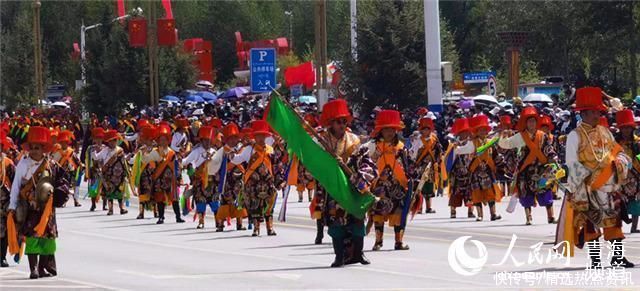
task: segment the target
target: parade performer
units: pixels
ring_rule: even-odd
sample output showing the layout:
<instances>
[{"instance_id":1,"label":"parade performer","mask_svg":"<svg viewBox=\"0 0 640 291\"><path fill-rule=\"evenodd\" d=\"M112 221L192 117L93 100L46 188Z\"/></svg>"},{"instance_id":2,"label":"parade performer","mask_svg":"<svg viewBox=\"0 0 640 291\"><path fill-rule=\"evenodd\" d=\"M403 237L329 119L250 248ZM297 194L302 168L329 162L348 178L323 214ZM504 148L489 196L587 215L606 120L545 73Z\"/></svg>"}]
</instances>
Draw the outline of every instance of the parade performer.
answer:
<instances>
[{"instance_id":1,"label":"parade performer","mask_svg":"<svg viewBox=\"0 0 640 291\"><path fill-rule=\"evenodd\" d=\"M411 159L413 161L411 177L416 181L417 189L416 188L417 198L423 195L426 207L425 213L435 213L431 201L435 194L435 188L438 178L438 173L442 151L442 147L434 130L433 119L426 117L422 117L419 121L420 138L412 144L410 151ZM421 189L419 185L423 185Z\"/></svg>"},{"instance_id":2,"label":"parade performer","mask_svg":"<svg viewBox=\"0 0 640 291\"><path fill-rule=\"evenodd\" d=\"M476 221L483 221L483 204L488 204L490 209L491 221L499 220L501 217L496 211L495 203L500 200L501 191L496 186L496 169L494 160L495 152L489 142L488 135L491 130L487 116L483 115L476 115L470 119L470 126L474 135L473 140L455 150L460 154L470 154L474 156L469 166L469 170L471 174L472 203L476 208L478 213ZM477 150L484 148L481 152Z\"/></svg>"},{"instance_id":3,"label":"parade performer","mask_svg":"<svg viewBox=\"0 0 640 291\"><path fill-rule=\"evenodd\" d=\"M514 136L508 131L503 131L498 145L504 149L523 149L518 164L516 183L516 189L520 204L524 207L525 211L526 225L532 225L532 207L536 207L536 203L541 206L546 207L548 223L556 223L553 211L553 195L551 187L548 181L552 180L552 168L547 165L557 162L557 156L550 137L542 131L537 129L539 125L539 116L535 107L527 107L522 111L518 124L518 132Z\"/></svg>"},{"instance_id":4,"label":"parade performer","mask_svg":"<svg viewBox=\"0 0 640 291\"><path fill-rule=\"evenodd\" d=\"M510 189L516 174L517 174L518 158L519 153L518 149L505 149L501 147L496 147L497 154L496 159L496 174L498 180L505 189ZM502 115L500 118L499 130L504 131L511 131L513 127L511 120L511 116L507 115Z\"/></svg>"},{"instance_id":5,"label":"parade performer","mask_svg":"<svg viewBox=\"0 0 640 291\"><path fill-rule=\"evenodd\" d=\"M559 151L560 147L560 137L556 138L553 133L555 127L553 122L550 116L546 115L542 115L540 118L539 130L543 131L548 136L551 141L552 146L557 155L557 160L561 161L565 160L560 155L564 151ZM558 181L554 181L550 184L552 185L551 190L553 194L553 199L558 200L562 199L558 195ZM564 139L567 137L561 137Z\"/></svg>"},{"instance_id":6,"label":"parade performer","mask_svg":"<svg viewBox=\"0 0 640 291\"><path fill-rule=\"evenodd\" d=\"M379 251L383 245L384 222L388 222L389 227L393 227L395 235L395 250L408 250L409 246L403 243L405 227L402 223L403 217L407 215L404 210L411 201L407 201L406 197L410 194L409 183L407 175L408 157L404 145L399 139L398 134L403 128L399 112L394 110L382 110L377 114L375 122L375 129L372 135L374 139L363 145L368 148L369 157L377 164L378 178L374 181L371 191L378 199L372 207L372 216L375 228L376 240L372 250Z\"/></svg>"},{"instance_id":7,"label":"parade performer","mask_svg":"<svg viewBox=\"0 0 640 291\"><path fill-rule=\"evenodd\" d=\"M211 147L211 140L215 130L209 126L202 126L198 132L199 145L192 150L186 158L182 160L182 165L191 167L194 173L190 176L192 196L196 204L196 211L199 220L196 229L204 229L206 208L208 205L215 216L219 206L219 200L214 201L214 190L217 186L217 178L211 173L210 168L213 170L214 167L210 165L216 150Z\"/></svg>"},{"instance_id":8,"label":"parade performer","mask_svg":"<svg viewBox=\"0 0 640 291\"><path fill-rule=\"evenodd\" d=\"M178 176L181 171L176 155L176 152L169 147L171 136L171 127L166 123L161 123L157 128L157 132L156 139L157 147L143 158L144 163L155 162L155 168L152 175L153 183L153 199L156 203L158 211L158 219L157 224L163 224L165 219L165 204L172 204L177 224L186 222L181 217L178 196Z\"/></svg>"},{"instance_id":9,"label":"parade performer","mask_svg":"<svg viewBox=\"0 0 640 291\"><path fill-rule=\"evenodd\" d=\"M272 212L276 197L276 178L272 161L272 156L274 152L273 148L266 144L266 138L273 136L269 129L269 125L264 120L257 120L252 122L251 126L255 144L244 147L240 153L232 157L231 162L237 165L244 163L248 163L248 167L244 175L244 193L246 201L245 206L247 208L249 216L253 223L254 229L252 236L260 236L260 223L265 222L268 236L272 236L277 235L273 228Z\"/></svg>"},{"instance_id":10,"label":"parade performer","mask_svg":"<svg viewBox=\"0 0 640 291\"><path fill-rule=\"evenodd\" d=\"M15 174L15 166L12 160L7 156L7 152L11 150L12 143L4 130L0 128L0 144L2 151L0 155L0 235L0 267L7 267L9 266L7 262L6 257L8 247L7 220L8 208L10 200L10 194L12 182Z\"/></svg>"},{"instance_id":11,"label":"parade performer","mask_svg":"<svg viewBox=\"0 0 640 291\"><path fill-rule=\"evenodd\" d=\"M241 164L235 164L230 161L230 156L239 150L239 144L240 132L238 127L235 123L231 122L224 127L222 131L224 143L223 151L225 156L218 175L220 175L218 189L213 189L221 194L220 203L220 207L216 216L218 223L216 231L221 232L224 228L224 221L232 218L236 218L236 230L246 230L242 223L243 218L247 216L247 211L243 207L243 176L245 172L245 167Z\"/></svg>"},{"instance_id":12,"label":"parade performer","mask_svg":"<svg viewBox=\"0 0 640 291\"><path fill-rule=\"evenodd\" d=\"M48 128L33 125L29 130L24 146L29 155L20 160L16 167L16 173L12 184L9 208L9 223L16 222L11 228L18 231L18 235L26 237L25 253L28 257L31 279L36 279L40 277L56 276L57 272L55 259L56 241L58 234L56 219L55 208L63 205L68 200L68 183L60 173L57 164L50 159L48 155L52 148L51 133ZM19 253L16 233L9 233L9 246L13 253Z\"/></svg>"},{"instance_id":13,"label":"parade performer","mask_svg":"<svg viewBox=\"0 0 640 291\"><path fill-rule=\"evenodd\" d=\"M66 130L64 130L59 133L57 141L60 146L61 147L52 154L52 159L58 163L62 174L69 183L68 187L70 191L74 192L77 170L83 167L73 147L70 145L74 137L73 132ZM81 205L78 201L78 197L73 194L74 204L75 207L80 207Z\"/></svg>"},{"instance_id":14,"label":"parade performer","mask_svg":"<svg viewBox=\"0 0 640 291\"><path fill-rule=\"evenodd\" d=\"M567 136L566 155L566 161L568 168L568 174L567 197L574 214L572 220L568 221L564 233L564 240L572 241L580 248L587 242L589 247L592 267L597 268L602 267L599 254L601 249L599 238L603 233L605 240L619 247L612 249L611 265L629 268L635 266L623 256L621 245L624 238L619 211L620 207L615 194L624 182L628 174L629 166L632 162L629 156L625 154L624 150L615 140L609 129L599 125L601 113L607 110L602 100L602 92L600 88L593 87L579 88L576 93L576 111L580 112L582 122ZM572 228L579 234L576 241ZM563 207L569 206L565 203Z\"/></svg>"},{"instance_id":15,"label":"parade performer","mask_svg":"<svg viewBox=\"0 0 640 291\"><path fill-rule=\"evenodd\" d=\"M155 162L145 160L144 156L150 153L154 148L153 143L156 138L157 130L155 126L147 124L139 129L138 142L138 149L130 162L133 165L131 179L131 185L138 197L140 205L139 206L139 214L136 219L144 219L144 214L145 208L153 208L151 202L151 198L153 191L153 174L155 170Z\"/></svg>"},{"instance_id":16,"label":"parade performer","mask_svg":"<svg viewBox=\"0 0 640 291\"><path fill-rule=\"evenodd\" d=\"M89 211L95 211L97 202L102 196L103 204L103 210L107 210L107 201L102 190L102 184L103 180L100 165L98 158L98 154L103 151L104 147L103 142L105 135L104 129L100 127L96 127L91 130L91 137L93 144L88 147L84 165L85 167L85 179L88 183L88 195L91 199L92 205Z\"/></svg>"},{"instance_id":17,"label":"parade performer","mask_svg":"<svg viewBox=\"0 0 640 291\"><path fill-rule=\"evenodd\" d=\"M314 195L314 213L318 223L318 234L316 238L316 244L323 231L323 225L328 225L328 233L331 237L336 260L330 266L339 267L348 264L360 263L366 265L370 263L363 253L365 230L364 220L347 213L326 191L322 185L318 184ZM360 143L359 138L349 130L348 125L353 119L349 111L347 103L343 98L331 101L324 105L321 117L321 125L325 128L318 133L329 147L324 149L330 151L342 162L348 163L356 175L351 180L361 184L363 188L368 189L375 176L375 165L366 153L358 151ZM345 247L351 245L350 250Z\"/></svg>"},{"instance_id":18,"label":"parade performer","mask_svg":"<svg viewBox=\"0 0 640 291\"><path fill-rule=\"evenodd\" d=\"M182 157L186 157L191 150L191 146L190 139L188 133L189 125L189 121L185 118L179 118L181 117L175 119L175 123L176 129L171 139L171 149Z\"/></svg>"},{"instance_id":19,"label":"parade performer","mask_svg":"<svg viewBox=\"0 0 640 291\"><path fill-rule=\"evenodd\" d=\"M617 142L621 145L625 152L633 161L632 166L629 170L627 177L620 190L623 194L621 198L627 201L627 205L628 214L622 213L623 216L628 215L632 215L631 233L636 233L640 232L637 227L638 225L638 217L640 214L640 161L638 157L640 154L640 138L633 133L637 127L634 115L632 110L627 109L616 113L616 123L620 131L617 137Z\"/></svg>"},{"instance_id":20,"label":"parade performer","mask_svg":"<svg viewBox=\"0 0 640 291\"><path fill-rule=\"evenodd\" d=\"M450 218L456 218L456 208L468 205L467 218L475 218L471 201L471 173L469 170L473 155L469 154L461 154L456 151L457 147L468 141L471 135L471 131L467 118L459 118L454 121L452 128L452 132L457 140L451 141L445 156L445 161L450 153L453 152L453 162L450 173L447 173L450 191L448 205L451 210Z\"/></svg>"},{"instance_id":21,"label":"parade performer","mask_svg":"<svg viewBox=\"0 0 640 291\"><path fill-rule=\"evenodd\" d=\"M113 202L117 199L121 215L128 213L123 201L129 175L128 165L125 159L125 154L123 149L117 145L122 136L115 130L107 130L104 134L104 140L108 145L98 155L96 160L101 163L102 184L101 188L108 202L108 211L107 215L113 215Z\"/></svg>"}]
</instances>

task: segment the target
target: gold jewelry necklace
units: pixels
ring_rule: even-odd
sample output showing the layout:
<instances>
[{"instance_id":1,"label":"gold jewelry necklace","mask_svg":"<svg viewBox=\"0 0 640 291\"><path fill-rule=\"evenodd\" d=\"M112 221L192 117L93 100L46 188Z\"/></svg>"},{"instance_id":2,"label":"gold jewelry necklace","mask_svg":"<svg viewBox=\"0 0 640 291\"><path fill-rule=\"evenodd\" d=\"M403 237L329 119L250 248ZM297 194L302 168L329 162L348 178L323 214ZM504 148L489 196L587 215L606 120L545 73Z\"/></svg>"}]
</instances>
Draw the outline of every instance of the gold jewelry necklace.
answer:
<instances>
[{"instance_id":1,"label":"gold jewelry necklace","mask_svg":"<svg viewBox=\"0 0 640 291\"><path fill-rule=\"evenodd\" d=\"M598 163L601 163L608 154L608 150L606 153L606 144L605 146L603 142L603 145L601 149L601 156L599 157L596 153L593 145L590 139L587 143L594 157ZM590 137L584 128L584 126L580 126L580 128L583 132L586 137ZM597 134L601 134L599 133L597 126L593 128L596 132Z\"/></svg>"}]
</instances>

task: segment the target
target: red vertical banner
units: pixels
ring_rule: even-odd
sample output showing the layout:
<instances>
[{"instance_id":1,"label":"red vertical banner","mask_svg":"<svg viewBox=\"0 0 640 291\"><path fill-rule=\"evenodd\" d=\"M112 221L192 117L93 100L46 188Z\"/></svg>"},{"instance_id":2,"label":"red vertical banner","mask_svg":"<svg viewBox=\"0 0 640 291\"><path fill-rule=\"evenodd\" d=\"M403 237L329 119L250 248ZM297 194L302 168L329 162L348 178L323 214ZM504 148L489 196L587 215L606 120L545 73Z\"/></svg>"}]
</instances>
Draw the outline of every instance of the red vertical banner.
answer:
<instances>
[{"instance_id":1,"label":"red vertical banner","mask_svg":"<svg viewBox=\"0 0 640 291\"><path fill-rule=\"evenodd\" d=\"M125 15L125 9L124 0L117 0L117 7L118 17L121 17Z\"/></svg>"},{"instance_id":2,"label":"red vertical banner","mask_svg":"<svg viewBox=\"0 0 640 291\"><path fill-rule=\"evenodd\" d=\"M138 17L140 18L134 18L130 19L128 23L129 41L131 47L145 47L147 40L147 20L144 18Z\"/></svg>"},{"instance_id":3,"label":"red vertical banner","mask_svg":"<svg viewBox=\"0 0 640 291\"><path fill-rule=\"evenodd\" d=\"M212 68L213 70L212 47L212 41L204 41L202 47L202 51L199 57L199 63L200 79L209 81L213 83Z\"/></svg>"},{"instance_id":4,"label":"red vertical banner","mask_svg":"<svg viewBox=\"0 0 640 291\"><path fill-rule=\"evenodd\" d=\"M172 46L177 44L177 40L175 28L175 19L157 19L157 41L158 45L163 46Z\"/></svg>"},{"instance_id":5,"label":"red vertical banner","mask_svg":"<svg viewBox=\"0 0 640 291\"><path fill-rule=\"evenodd\" d=\"M162 4L165 10L165 18L172 19L173 19L172 9L171 5L171 1L169 0L162 0Z\"/></svg>"}]
</instances>

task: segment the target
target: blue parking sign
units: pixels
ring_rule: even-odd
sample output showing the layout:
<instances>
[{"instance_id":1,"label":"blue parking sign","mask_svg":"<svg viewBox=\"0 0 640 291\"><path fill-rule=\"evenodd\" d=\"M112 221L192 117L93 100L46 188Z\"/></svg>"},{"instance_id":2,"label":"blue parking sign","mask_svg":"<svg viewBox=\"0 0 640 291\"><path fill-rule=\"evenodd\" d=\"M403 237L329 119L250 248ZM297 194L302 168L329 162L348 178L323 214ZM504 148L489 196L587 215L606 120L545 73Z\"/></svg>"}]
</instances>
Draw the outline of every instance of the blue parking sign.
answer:
<instances>
[{"instance_id":1,"label":"blue parking sign","mask_svg":"<svg viewBox=\"0 0 640 291\"><path fill-rule=\"evenodd\" d=\"M274 48L252 48L250 51L250 69L251 91L254 92L269 92L276 87L276 52Z\"/></svg>"}]
</instances>

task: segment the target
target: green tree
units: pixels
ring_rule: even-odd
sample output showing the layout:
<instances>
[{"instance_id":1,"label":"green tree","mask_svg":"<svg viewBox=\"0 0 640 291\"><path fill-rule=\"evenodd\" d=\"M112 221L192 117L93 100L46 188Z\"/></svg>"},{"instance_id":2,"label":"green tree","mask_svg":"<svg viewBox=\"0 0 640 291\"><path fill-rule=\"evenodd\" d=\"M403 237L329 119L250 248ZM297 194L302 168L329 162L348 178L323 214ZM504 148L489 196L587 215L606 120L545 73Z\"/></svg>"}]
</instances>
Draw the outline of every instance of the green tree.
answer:
<instances>
[{"instance_id":1,"label":"green tree","mask_svg":"<svg viewBox=\"0 0 640 291\"><path fill-rule=\"evenodd\" d=\"M35 93L35 87L33 51L33 36L32 13L28 5L17 5L10 10L16 14L12 15L4 15L14 20L9 29L3 29L1 33L0 52L0 64L1 76L0 95L2 95L4 104L11 108L21 105L32 104L36 104ZM47 52L43 51L43 55Z\"/></svg>"}]
</instances>

